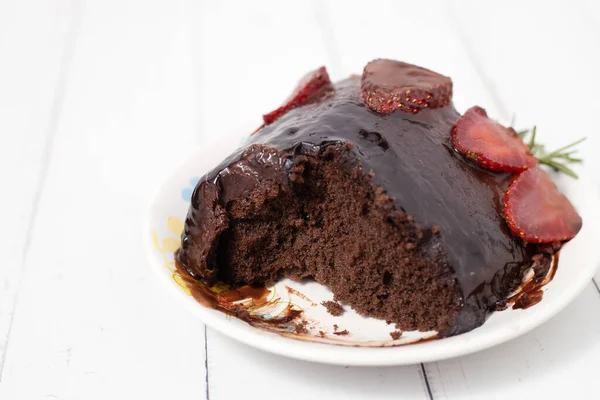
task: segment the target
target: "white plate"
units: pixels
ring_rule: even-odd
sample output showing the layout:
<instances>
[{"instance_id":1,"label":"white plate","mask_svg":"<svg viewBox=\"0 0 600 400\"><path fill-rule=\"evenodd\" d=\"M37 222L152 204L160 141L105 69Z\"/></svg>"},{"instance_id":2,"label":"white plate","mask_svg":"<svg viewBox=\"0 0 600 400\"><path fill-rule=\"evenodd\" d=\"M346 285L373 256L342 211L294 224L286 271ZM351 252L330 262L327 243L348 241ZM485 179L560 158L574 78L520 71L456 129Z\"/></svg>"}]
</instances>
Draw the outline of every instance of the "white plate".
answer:
<instances>
[{"instance_id":1,"label":"white plate","mask_svg":"<svg viewBox=\"0 0 600 400\"><path fill-rule=\"evenodd\" d=\"M429 337L432 333L404 332L399 340L392 340L389 333L396 329L382 321L359 316L347 307L343 316L334 317L325 311L320 301L332 299L331 291L315 283L299 283L286 280L277 284L270 296L270 302L264 307L253 311L267 318L289 305L303 309L303 318L309 322L307 334L296 334L292 328L277 326L278 333L269 332L199 303L193 298L174 269L173 253L179 245L179 237L189 204L189 198L197 179L216 165L238 145L235 141L212 144L196 150L160 189L150 205L144 236L150 264L159 279L180 304L197 316L207 325L235 339L254 347L274 353L303 360L342 365L400 365L434 361L471 353L502 343L525 333L554 316L576 297L589 282L600 262L600 252L596 251L597 239L600 235L600 197L596 185L583 175L578 181L561 175L553 175L562 192L570 198L582 216L584 222L583 228L577 237L562 249L557 274L545 288L543 301L527 310L508 310L493 313L481 327L462 335L417 343L418 339ZM335 335L334 323L338 326L338 331L349 330L346 336ZM295 289L305 295L310 301L295 293Z\"/></svg>"}]
</instances>

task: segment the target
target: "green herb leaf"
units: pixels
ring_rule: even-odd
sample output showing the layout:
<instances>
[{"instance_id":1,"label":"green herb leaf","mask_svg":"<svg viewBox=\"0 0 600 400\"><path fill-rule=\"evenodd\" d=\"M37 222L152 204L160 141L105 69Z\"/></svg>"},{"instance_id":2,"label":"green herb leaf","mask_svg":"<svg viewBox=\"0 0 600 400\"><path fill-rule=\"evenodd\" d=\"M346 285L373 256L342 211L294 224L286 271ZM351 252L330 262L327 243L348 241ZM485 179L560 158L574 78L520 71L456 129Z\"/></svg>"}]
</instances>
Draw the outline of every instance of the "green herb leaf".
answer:
<instances>
[{"instance_id":1,"label":"green herb leaf","mask_svg":"<svg viewBox=\"0 0 600 400\"><path fill-rule=\"evenodd\" d=\"M572 143L551 152L546 152L544 145L536 143L536 125L530 130L525 130L519 131L516 133L524 139L530 134L531 134L527 144L532 154L538 159L541 164L547 165L554 169L554 170L562 172L576 179L578 178L577 174L566 165L570 163L582 163L584 159L572 156L578 151L574 147L586 140L586 136Z\"/></svg>"},{"instance_id":2,"label":"green herb leaf","mask_svg":"<svg viewBox=\"0 0 600 400\"><path fill-rule=\"evenodd\" d=\"M584 137L572 143L556 150L550 153L549 156L556 156L556 155L564 153L564 150L566 150L575 146L579 144L587 139L588 138Z\"/></svg>"},{"instance_id":3,"label":"green herb leaf","mask_svg":"<svg viewBox=\"0 0 600 400\"><path fill-rule=\"evenodd\" d=\"M531 132L531 137L529 141L528 147L532 150L535 144L536 130L536 126L534 126Z\"/></svg>"},{"instance_id":4,"label":"green herb leaf","mask_svg":"<svg viewBox=\"0 0 600 400\"><path fill-rule=\"evenodd\" d=\"M579 179L576 173L565 165L551 160L540 160L540 163L543 164L547 165L556 170L556 171L560 171L565 173L575 179Z\"/></svg>"}]
</instances>

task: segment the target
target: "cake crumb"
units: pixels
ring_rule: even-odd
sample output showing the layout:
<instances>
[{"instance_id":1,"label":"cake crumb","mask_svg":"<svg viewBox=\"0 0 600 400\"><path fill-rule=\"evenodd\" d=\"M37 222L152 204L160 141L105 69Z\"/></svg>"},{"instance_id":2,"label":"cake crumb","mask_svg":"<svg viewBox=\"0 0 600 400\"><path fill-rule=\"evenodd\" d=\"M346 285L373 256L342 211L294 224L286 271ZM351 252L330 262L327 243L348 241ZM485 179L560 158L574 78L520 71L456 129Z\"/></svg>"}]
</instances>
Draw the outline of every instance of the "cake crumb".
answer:
<instances>
[{"instance_id":1,"label":"cake crumb","mask_svg":"<svg viewBox=\"0 0 600 400\"><path fill-rule=\"evenodd\" d=\"M339 325L335 324L333 325L334 331L335 332L337 332L339 327L337 326Z\"/></svg>"},{"instance_id":2,"label":"cake crumb","mask_svg":"<svg viewBox=\"0 0 600 400\"><path fill-rule=\"evenodd\" d=\"M325 336L325 331L324 333L321 329L318 333L318 336L322 338L326 337Z\"/></svg>"},{"instance_id":3,"label":"cake crumb","mask_svg":"<svg viewBox=\"0 0 600 400\"><path fill-rule=\"evenodd\" d=\"M341 316L344 312L343 306L341 304L334 301L324 301L320 303L327 309L327 312L333 316Z\"/></svg>"},{"instance_id":4,"label":"cake crumb","mask_svg":"<svg viewBox=\"0 0 600 400\"><path fill-rule=\"evenodd\" d=\"M395 331L391 332L390 331L390 336L391 336L393 340L398 340L402 335L402 331L398 330Z\"/></svg>"},{"instance_id":5,"label":"cake crumb","mask_svg":"<svg viewBox=\"0 0 600 400\"><path fill-rule=\"evenodd\" d=\"M345 330L339 331L334 332L335 335L341 336L345 336L349 335L350 332L348 330L344 329Z\"/></svg>"},{"instance_id":6,"label":"cake crumb","mask_svg":"<svg viewBox=\"0 0 600 400\"><path fill-rule=\"evenodd\" d=\"M298 323L294 323L294 327L295 333L300 334L307 334L308 332L307 325L307 321L302 321Z\"/></svg>"}]
</instances>

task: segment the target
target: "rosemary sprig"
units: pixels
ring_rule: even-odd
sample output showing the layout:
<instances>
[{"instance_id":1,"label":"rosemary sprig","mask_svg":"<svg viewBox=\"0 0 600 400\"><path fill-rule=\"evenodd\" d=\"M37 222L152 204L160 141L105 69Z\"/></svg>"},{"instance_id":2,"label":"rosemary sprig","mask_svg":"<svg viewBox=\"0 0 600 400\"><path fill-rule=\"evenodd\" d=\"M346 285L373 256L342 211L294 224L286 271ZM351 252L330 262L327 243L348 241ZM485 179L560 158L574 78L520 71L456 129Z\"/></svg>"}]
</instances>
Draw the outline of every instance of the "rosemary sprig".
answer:
<instances>
[{"instance_id":1,"label":"rosemary sprig","mask_svg":"<svg viewBox=\"0 0 600 400\"><path fill-rule=\"evenodd\" d=\"M517 134L525 140L529 134L530 136L527 144L532 154L538 159L540 163L548 166L557 171L563 172L575 179L578 179L577 174L566 165L573 163L582 163L583 159L573 156L578 150L573 148L587 139L584 137L572 143L550 152L546 152L544 145L536 143L536 125L530 130L517 131Z\"/></svg>"}]
</instances>

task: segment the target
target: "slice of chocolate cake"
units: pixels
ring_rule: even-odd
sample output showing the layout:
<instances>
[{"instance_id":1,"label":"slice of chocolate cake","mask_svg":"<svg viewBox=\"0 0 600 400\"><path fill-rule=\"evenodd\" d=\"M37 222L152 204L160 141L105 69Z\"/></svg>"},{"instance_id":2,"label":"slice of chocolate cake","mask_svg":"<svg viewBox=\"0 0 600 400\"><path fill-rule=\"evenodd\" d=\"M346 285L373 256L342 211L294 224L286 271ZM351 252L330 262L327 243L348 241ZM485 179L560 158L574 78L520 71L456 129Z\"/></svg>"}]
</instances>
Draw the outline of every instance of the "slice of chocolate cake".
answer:
<instances>
[{"instance_id":1,"label":"slice of chocolate cake","mask_svg":"<svg viewBox=\"0 0 600 400\"><path fill-rule=\"evenodd\" d=\"M520 284L525 270L531 267L542 276L550 265L552 254L561 244L525 244L505 221L505 194L513 177L508 173L481 168L481 159L462 152L478 162L470 161L455 150L451 133L461 117L451 104L452 86L451 79L412 65L378 59L366 66L362 79L355 76L332 85L323 67L306 76L284 106L265 116L265 124L243 146L200 180L193 195L178 256L179 267L193 278L211 283L221 280L232 285L269 285L281 278L312 279L330 288L338 301L345 303L361 314L395 322L403 330L437 330L442 336L463 333L482 324L489 312L504 306L510 293ZM524 152L526 161L507 171L515 172L535 165Z\"/></svg>"}]
</instances>

